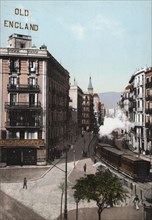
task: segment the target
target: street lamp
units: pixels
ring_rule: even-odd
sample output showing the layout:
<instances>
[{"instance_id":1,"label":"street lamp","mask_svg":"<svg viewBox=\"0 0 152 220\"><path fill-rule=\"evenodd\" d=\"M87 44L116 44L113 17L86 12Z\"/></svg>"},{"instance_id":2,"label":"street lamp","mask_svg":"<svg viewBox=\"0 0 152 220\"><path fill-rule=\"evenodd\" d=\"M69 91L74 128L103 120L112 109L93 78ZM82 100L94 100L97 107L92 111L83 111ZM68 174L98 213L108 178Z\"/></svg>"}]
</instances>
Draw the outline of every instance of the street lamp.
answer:
<instances>
[{"instance_id":1,"label":"street lamp","mask_svg":"<svg viewBox=\"0 0 152 220\"><path fill-rule=\"evenodd\" d=\"M76 206L76 220L78 220L78 208L79 198L75 198Z\"/></svg>"},{"instance_id":2,"label":"street lamp","mask_svg":"<svg viewBox=\"0 0 152 220\"><path fill-rule=\"evenodd\" d=\"M84 148L83 153L83 157L86 157L86 152L85 145L86 141L84 136Z\"/></svg>"},{"instance_id":3,"label":"street lamp","mask_svg":"<svg viewBox=\"0 0 152 220\"><path fill-rule=\"evenodd\" d=\"M55 167L65 173L65 191L64 189L65 193L65 197L64 212L64 220L67 220L68 219L67 204L67 145L65 148L65 170L62 169L57 166L57 165L63 158L60 159L56 164L52 164L53 166L54 167Z\"/></svg>"},{"instance_id":4,"label":"street lamp","mask_svg":"<svg viewBox=\"0 0 152 220\"><path fill-rule=\"evenodd\" d=\"M74 169L75 167L75 148L73 151L74 163Z\"/></svg>"},{"instance_id":5,"label":"street lamp","mask_svg":"<svg viewBox=\"0 0 152 220\"><path fill-rule=\"evenodd\" d=\"M68 219L67 208L67 146L65 149L65 200L64 213L64 220L67 220Z\"/></svg>"},{"instance_id":6,"label":"street lamp","mask_svg":"<svg viewBox=\"0 0 152 220\"><path fill-rule=\"evenodd\" d=\"M74 167L75 169L75 154L76 152L73 145L71 145L71 149L73 150L73 157Z\"/></svg>"}]
</instances>

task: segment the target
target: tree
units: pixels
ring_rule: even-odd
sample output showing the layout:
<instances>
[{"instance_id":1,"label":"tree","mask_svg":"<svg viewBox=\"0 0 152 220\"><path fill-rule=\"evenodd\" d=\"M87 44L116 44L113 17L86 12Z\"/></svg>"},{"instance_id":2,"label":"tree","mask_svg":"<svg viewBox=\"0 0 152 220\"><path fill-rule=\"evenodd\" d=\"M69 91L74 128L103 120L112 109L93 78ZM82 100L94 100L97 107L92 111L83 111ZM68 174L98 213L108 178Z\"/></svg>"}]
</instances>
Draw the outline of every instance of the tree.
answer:
<instances>
[{"instance_id":1,"label":"tree","mask_svg":"<svg viewBox=\"0 0 152 220\"><path fill-rule=\"evenodd\" d=\"M74 193L74 198L76 199L83 200L87 200L89 203L91 199L92 200L96 201L96 205L98 206L98 214L99 220L101 220L101 214L104 209L107 205L113 206L117 201L123 201L128 197L127 192L123 187L121 182L119 178L115 176L113 176L111 172L105 171L107 172L100 173L102 172L98 172L95 174L91 174L81 178L77 180L77 182L73 188L75 190Z\"/></svg>"}]
</instances>

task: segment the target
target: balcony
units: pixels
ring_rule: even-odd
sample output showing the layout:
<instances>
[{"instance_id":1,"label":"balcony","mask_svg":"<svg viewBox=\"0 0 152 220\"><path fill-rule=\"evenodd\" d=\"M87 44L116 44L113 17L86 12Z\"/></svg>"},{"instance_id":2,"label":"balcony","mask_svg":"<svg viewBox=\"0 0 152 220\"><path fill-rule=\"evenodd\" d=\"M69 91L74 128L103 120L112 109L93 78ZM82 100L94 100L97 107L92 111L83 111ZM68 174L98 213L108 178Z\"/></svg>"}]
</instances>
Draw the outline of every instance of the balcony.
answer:
<instances>
[{"instance_id":1,"label":"balcony","mask_svg":"<svg viewBox=\"0 0 152 220\"><path fill-rule=\"evenodd\" d=\"M146 97L146 101L152 101L152 95L147 95Z\"/></svg>"},{"instance_id":2,"label":"balcony","mask_svg":"<svg viewBox=\"0 0 152 220\"><path fill-rule=\"evenodd\" d=\"M144 122L140 121L142 122L135 122L134 125L138 127L143 127L144 126Z\"/></svg>"},{"instance_id":3,"label":"balcony","mask_svg":"<svg viewBox=\"0 0 152 220\"><path fill-rule=\"evenodd\" d=\"M133 106L130 106L129 108L129 112L133 112Z\"/></svg>"},{"instance_id":4,"label":"balcony","mask_svg":"<svg viewBox=\"0 0 152 220\"><path fill-rule=\"evenodd\" d=\"M144 108L142 107L137 107L136 110L138 112L143 112L144 110Z\"/></svg>"},{"instance_id":5,"label":"balcony","mask_svg":"<svg viewBox=\"0 0 152 220\"><path fill-rule=\"evenodd\" d=\"M42 126L42 122L40 121L36 121L32 123L30 122L21 122L11 121L7 121L5 124L6 129L23 129L27 130L32 129L32 130L34 129L36 130L41 128Z\"/></svg>"},{"instance_id":6,"label":"balcony","mask_svg":"<svg viewBox=\"0 0 152 220\"><path fill-rule=\"evenodd\" d=\"M7 91L10 92L17 92L28 93L32 92L39 93L40 91L39 85L30 85L16 84L17 85L13 84L7 84Z\"/></svg>"},{"instance_id":7,"label":"balcony","mask_svg":"<svg viewBox=\"0 0 152 220\"><path fill-rule=\"evenodd\" d=\"M146 89L151 88L152 88L152 82L147 82L145 85Z\"/></svg>"},{"instance_id":8,"label":"balcony","mask_svg":"<svg viewBox=\"0 0 152 220\"><path fill-rule=\"evenodd\" d=\"M152 122L146 122L145 125L146 128L152 129Z\"/></svg>"},{"instance_id":9,"label":"balcony","mask_svg":"<svg viewBox=\"0 0 152 220\"><path fill-rule=\"evenodd\" d=\"M41 103L39 102L34 103L24 102L5 102L5 109L11 109L9 110L16 109L28 109L41 110Z\"/></svg>"},{"instance_id":10,"label":"balcony","mask_svg":"<svg viewBox=\"0 0 152 220\"><path fill-rule=\"evenodd\" d=\"M145 108L145 113L148 114L152 114L152 108L147 108L146 110Z\"/></svg>"}]
</instances>

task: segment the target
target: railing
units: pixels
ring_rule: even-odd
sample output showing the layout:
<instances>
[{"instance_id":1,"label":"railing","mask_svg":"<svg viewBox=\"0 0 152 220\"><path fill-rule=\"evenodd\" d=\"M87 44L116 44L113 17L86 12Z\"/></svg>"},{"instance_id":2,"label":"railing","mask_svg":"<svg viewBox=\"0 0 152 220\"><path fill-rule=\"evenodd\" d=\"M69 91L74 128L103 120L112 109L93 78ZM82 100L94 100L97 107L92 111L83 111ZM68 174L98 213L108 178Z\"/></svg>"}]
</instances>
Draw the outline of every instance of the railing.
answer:
<instances>
[{"instance_id":1,"label":"railing","mask_svg":"<svg viewBox=\"0 0 152 220\"><path fill-rule=\"evenodd\" d=\"M145 84L146 90L148 88L152 88L152 82L148 82Z\"/></svg>"},{"instance_id":2,"label":"railing","mask_svg":"<svg viewBox=\"0 0 152 220\"><path fill-rule=\"evenodd\" d=\"M41 103L39 102L32 103L26 102L5 102L5 109L9 109L9 108L13 109L26 108L35 108L33 109L37 108L35 109L40 108L41 108Z\"/></svg>"},{"instance_id":3,"label":"railing","mask_svg":"<svg viewBox=\"0 0 152 220\"><path fill-rule=\"evenodd\" d=\"M146 122L145 125L146 128L151 128L152 130L152 122Z\"/></svg>"},{"instance_id":4,"label":"railing","mask_svg":"<svg viewBox=\"0 0 152 220\"><path fill-rule=\"evenodd\" d=\"M39 57L47 57L48 53L47 54L47 50L43 50L39 49L35 48L37 49L31 48L32 49L17 48L0 48L0 54L6 55L4 54L9 55L14 54L14 53L22 55L26 55L26 56L35 54Z\"/></svg>"},{"instance_id":5,"label":"railing","mask_svg":"<svg viewBox=\"0 0 152 220\"><path fill-rule=\"evenodd\" d=\"M147 95L146 97L146 101L152 101L152 95Z\"/></svg>"},{"instance_id":6,"label":"railing","mask_svg":"<svg viewBox=\"0 0 152 220\"><path fill-rule=\"evenodd\" d=\"M14 91L19 92L17 91L28 92L35 92L33 91L38 92L40 91L39 85L30 85L16 84L17 85L13 84L7 84L7 89L9 92Z\"/></svg>"},{"instance_id":7,"label":"railing","mask_svg":"<svg viewBox=\"0 0 152 220\"><path fill-rule=\"evenodd\" d=\"M133 112L133 106L131 106L130 108L129 106L129 111L132 112Z\"/></svg>"},{"instance_id":8,"label":"railing","mask_svg":"<svg viewBox=\"0 0 152 220\"><path fill-rule=\"evenodd\" d=\"M135 126L142 126L140 127L144 126L144 122L135 122L135 124L134 122Z\"/></svg>"},{"instance_id":9,"label":"railing","mask_svg":"<svg viewBox=\"0 0 152 220\"><path fill-rule=\"evenodd\" d=\"M145 113L148 114L152 114L152 108L147 108L146 110L145 108Z\"/></svg>"},{"instance_id":10,"label":"railing","mask_svg":"<svg viewBox=\"0 0 152 220\"><path fill-rule=\"evenodd\" d=\"M136 111L137 110L139 112L143 112L144 110L144 108L142 107L137 107Z\"/></svg>"},{"instance_id":11,"label":"railing","mask_svg":"<svg viewBox=\"0 0 152 220\"><path fill-rule=\"evenodd\" d=\"M15 128L16 129L23 129L21 128L28 129L38 129L42 127L42 122L40 121L36 121L32 123L28 122L16 122L8 121L5 123L5 127L8 129L11 128L11 129Z\"/></svg>"}]
</instances>

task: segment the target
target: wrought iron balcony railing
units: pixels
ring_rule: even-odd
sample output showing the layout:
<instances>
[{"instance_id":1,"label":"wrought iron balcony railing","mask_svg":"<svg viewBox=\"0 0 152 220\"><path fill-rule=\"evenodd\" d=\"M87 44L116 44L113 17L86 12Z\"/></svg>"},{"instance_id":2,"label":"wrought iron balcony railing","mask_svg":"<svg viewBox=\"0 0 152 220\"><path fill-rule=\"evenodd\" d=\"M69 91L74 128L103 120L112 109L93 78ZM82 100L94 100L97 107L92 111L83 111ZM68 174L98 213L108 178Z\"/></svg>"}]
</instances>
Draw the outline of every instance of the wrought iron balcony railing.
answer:
<instances>
[{"instance_id":1,"label":"wrought iron balcony railing","mask_svg":"<svg viewBox=\"0 0 152 220\"><path fill-rule=\"evenodd\" d=\"M152 129L152 122L146 122L145 125L146 128L148 128Z\"/></svg>"},{"instance_id":2,"label":"wrought iron balcony railing","mask_svg":"<svg viewBox=\"0 0 152 220\"><path fill-rule=\"evenodd\" d=\"M147 95L146 97L146 101L152 101L152 95Z\"/></svg>"},{"instance_id":3,"label":"wrought iron balcony railing","mask_svg":"<svg viewBox=\"0 0 152 220\"><path fill-rule=\"evenodd\" d=\"M148 88L152 88L152 82L148 82L145 84L146 90Z\"/></svg>"},{"instance_id":4,"label":"wrought iron balcony railing","mask_svg":"<svg viewBox=\"0 0 152 220\"><path fill-rule=\"evenodd\" d=\"M28 122L19 122L9 121L5 123L6 130L7 129L40 129L42 126L42 122L40 121L32 122L34 123Z\"/></svg>"},{"instance_id":5,"label":"wrought iron balcony railing","mask_svg":"<svg viewBox=\"0 0 152 220\"><path fill-rule=\"evenodd\" d=\"M152 108L147 108L146 110L145 108L145 113L148 114L152 114Z\"/></svg>"},{"instance_id":6,"label":"wrought iron balcony railing","mask_svg":"<svg viewBox=\"0 0 152 220\"><path fill-rule=\"evenodd\" d=\"M14 92L12 91L17 92L27 92L25 93L30 92L37 92L37 94L40 90L39 85L32 85L26 84L28 85L20 84L7 84L7 88L8 92Z\"/></svg>"},{"instance_id":7,"label":"wrought iron balcony railing","mask_svg":"<svg viewBox=\"0 0 152 220\"><path fill-rule=\"evenodd\" d=\"M41 109L41 103L39 102L32 103L26 102L5 102L5 109L30 109L28 108L33 109Z\"/></svg>"}]
</instances>

